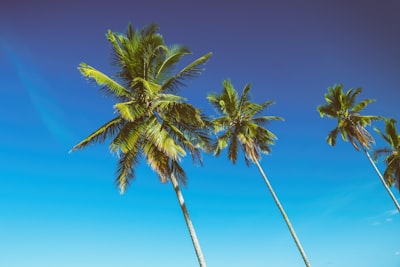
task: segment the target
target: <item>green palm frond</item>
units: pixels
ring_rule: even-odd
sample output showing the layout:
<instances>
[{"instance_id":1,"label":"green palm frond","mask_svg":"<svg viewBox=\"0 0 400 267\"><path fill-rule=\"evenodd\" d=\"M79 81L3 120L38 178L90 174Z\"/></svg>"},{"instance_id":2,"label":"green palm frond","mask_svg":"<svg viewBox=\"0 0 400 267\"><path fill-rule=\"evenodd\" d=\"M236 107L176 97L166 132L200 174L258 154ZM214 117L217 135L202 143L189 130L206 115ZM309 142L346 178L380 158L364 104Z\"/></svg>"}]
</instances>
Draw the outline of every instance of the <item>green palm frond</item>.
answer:
<instances>
[{"instance_id":1,"label":"green palm frond","mask_svg":"<svg viewBox=\"0 0 400 267\"><path fill-rule=\"evenodd\" d=\"M336 145L336 142L337 136L340 130L337 126L336 128L331 131L328 135L326 140L329 145L334 146Z\"/></svg>"},{"instance_id":2,"label":"green palm frond","mask_svg":"<svg viewBox=\"0 0 400 267\"><path fill-rule=\"evenodd\" d=\"M113 136L118 132L121 127L123 123L123 121L121 117L116 117L105 124L98 129L72 148L69 152L70 153L71 153L76 150L85 148L89 145L95 143L103 143L107 138L111 138Z\"/></svg>"},{"instance_id":3,"label":"green palm frond","mask_svg":"<svg viewBox=\"0 0 400 267\"><path fill-rule=\"evenodd\" d=\"M250 100L250 99L248 95L248 94L250 90L251 86L250 84L246 84L243 90L242 95L241 95L239 104L238 109L241 110L245 102L251 101Z\"/></svg>"},{"instance_id":4,"label":"green palm frond","mask_svg":"<svg viewBox=\"0 0 400 267\"><path fill-rule=\"evenodd\" d=\"M362 101L353 107L351 108L351 112L357 113L357 112L361 111L369 104L376 101L375 99L366 99Z\"/></svg>"},{"instance_id":5,"label":"green palm frond","mask_svg":"<svg viewBox=\"0 0 400 267\"><path fill-rule=\"evenodd\" d=\"M158 176L161 182L164 183L168 181L171 173L170 167L168 163L169 163L169 159L168 157L163 151L159 150L157 146L152 142L145 142L144 146L143 147L143 152L145 156L146 160L148 164L151 168Z\"/></svg>"},{"instance_id":6,"label":"green palm frond","mask_svg":"<svg viewBox=\"0 0 400 267\"><path fill-rule=\"evenodd\" d=\"M117 169L115 182L119 189L121 194L125 194L124 193L129 185L129 181L134 178L134 166L137 164L138 160L138 155L137 151L133 150L131 150L121 156L119 160Z\"/></svg>"},{"instance_id":7,"label":"green palm frond","mask_svg":"<svg viewBox=\"0 0 400 267\"><path fill-rule=\"evenodd\" d=\"M161 90L161 86L158 84L154 82L149 81L141 77L135 77L132 82L132 86L133 88L137 87L137 86L139 83L144 90L143 93L148 97L151 99L154 99Z\"/></svg>"},{"instance_id":8,"label":"green palm frond","mask_svg":"<svg viewBox=\"0 0 400 267\"><path fill-rule=\"evenodd\" d=\"M238 136L239 130L236 126L229 137L228 150L228 159L230 159L234 165L236 163L238 152L239 143L238 142Z\"/></svg>"},{"instance_id":9,"label":"green palm frond","mask_svg":"<svg viewBox=\"0 0 400 267\"><path fill-rule=\"evenodd\" d=\"M255 117L250 120L258 125L265 125L269 123L271 121L284 121L284 119L283 117L275 116L262 116L258 117Z\"/></svg>"},{"instance_id":10,"label":"green palm frond","mask_svg":"<svg viewBox=\"0 0 400 267\"><path fill-rule=\"evenodd\" d=\"M387 136L390 141L391 142L387 142L393 147L396 148L400 148L400 135L397 131L395 127L396 120L392 118L388 120L386 120L385 127L385 131L387 134Z\"/></svg>"},{"instance_id":11,"label":"green palm frond","mask_svg":"<svg viewBox=\"0 0 400 267\"><path fill-rule=\"evenodd\" d=\"M129 122L121 129L116 137L112 141L109 146L110 152L119 154L119 152L126 153L131 150L135 150L139 151L139 148L143 139L143 132L146 126L146 123L137 122L133 123Z\"/></svg>"},{"instance_id":12,"label":"green palm frond","mask_svg":"<svg viewBox=\"0 0 400 267\"><path fill-rule=\"evenodd\" d=\"M208 60L211 57L212 53L207 53L207 54L195 60L191 63L185 67L175 75L165 80L162 85L162 91L165 92L170 92L168 91L174 92L181 86L185 86L184 81L192 79L200 75L204 70L201 66L205 64Z\"/></svg>"},{"instance_id":13,"label":"green palm frond","mask_svg":"<svg viewBox=\"0 0 400 267\"><path fill-rule=\"evenodd\" d=\"M233 130L229 128L226 132L221 135L217 137L217 139L215 147L214 155L217 156L218 156L223 149L228 146L230 138L232 131Z\"/></svg>"},{"instance_id":14,"label":"green palm frond","mask_svg":"<svg viewBox=\"0 0 400 267\"><path fill-rule=\"evenodd\" d=\"M203 72L204 68L200 67L202 66L207 62L212 55L212 53L210 52L199 58L195 60L191 63L182 69L175 77L177 78L186 80L187 79L191 79L198 76L199 75Z\"/></svg>"},{"instance_id":15,"label":"green palm frond","mask_svg":"<svg viewBox=\"0 0 400 267\"><path fill-rule=\"evenodd\" d=\"M155 78L157 79L164 73L172 73L173 70L179 62L183 56L188 55L186 54L191 54L191 51L185 46L175 45L171 47L166 51L165 60L161 62L161 64L157 69L157 73L156 71Z\"/></svg>"},{"instance_id":16,"label":"green palm frond","mask_svg":"<svg viewBox=\"0 0 400 267\"><path fill-rule=\"evenodd\" d=\"M321 117L328 116L326 117L335 118L337 115L337 111L331 107L333 106L331 105L321 105L317 107L317 109Z\"/></svg>"},{"instance_id":17,"label":"green palm frond","mask_svg":"<svg viewBox=\"0 0 400 267\"><path fill-rule=\"evenodd\" d=\"M148 110L142 104L137 102L138 101L133 100L133 101L124 102L120 103L114 105L114 107L118 112L121 116L124 119L128 121L135 121L135 120L144 116L148 113Z\"/></svg>"},{"instance_id":18,"label":"green palm frond","mask_svg":"<svg viewBox=\"0 0 400 267\"><path fill-rule=\"evenodd\" d=\"M152 143L161 151L167 155L169 159L176 160L180 160L181 157L187 155L184 149L176 143L159 121L155 118L150 118L148 127L146 129L145 134L148 141Z\"/></svg>"},{"instance_id":19,"label":"green palm frond","mask_svg":"<svg viewBox=\"0 0 400 267\"><path fill-rule=\"evenodd\" d=\"M234 88L230 80L226 80L224 81L223 82L223 89L219 102L221 108L222 114L225 114L232 118L236 117L236 116L239 111L239 97L237 92Z\"/></svg>"},{"instance_id":20,"label":"green palm frond","mask_svg":"<svg viewBox=\"0 0 400 267\"><path fill-rule=\"evenodd\" d=\"M184 170L179 163L180 162L175 161L171 161L171 170L175 177L181 184L185 186L187 181L187 177L185 172Z\"/></svg>"},{"instance_id":21,"label":"green palm frond","mask_svg":"<svg viewBox=\"0 0 400 267\"><path fill-rule=\"evenodd\" d=\"M81 73L86 77L95 80L98 85L103 86L106 91L107 92L114 95L118 97L123 97L127 98L130 94L128 90L127 90L121 85L103 73L90 66L85 63L81 63L78 68Z\"/></svg>"}]
</instances>

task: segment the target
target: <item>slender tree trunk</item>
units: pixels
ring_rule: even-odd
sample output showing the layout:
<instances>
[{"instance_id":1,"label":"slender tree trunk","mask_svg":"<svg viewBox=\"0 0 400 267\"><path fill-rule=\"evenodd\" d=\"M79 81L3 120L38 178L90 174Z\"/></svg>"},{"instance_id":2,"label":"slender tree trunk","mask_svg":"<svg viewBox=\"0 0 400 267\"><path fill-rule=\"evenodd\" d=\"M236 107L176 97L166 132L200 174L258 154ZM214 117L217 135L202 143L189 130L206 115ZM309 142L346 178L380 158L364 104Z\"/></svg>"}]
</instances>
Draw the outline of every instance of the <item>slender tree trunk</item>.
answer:
<instances>
[{"instance_id":1,"label":"slender tree trunk","mask_svg":"<svg viewBox=\"0 0 400 267\"><path fill-rule=\"evenodd\" d=\"M265 182L269 190L285 221L296 244L297 247L303 259L306 266L309 267L311 266L299 240L291 223L277 196L274 191L268 179L258 161L254 161L264 179Z\"/></svg>"},{"instance_id":2,"label":"slender tree trunk","mask_svg":"<svg viewBox=\"0 0 400 267\"><path fill-rule=\"evenodd\" d=\"M201 267L206 267L206 265L198 239L196 233L185 204L183 196L180 190L178 182L173 174L172 173L170 179L174 188L174 190L176 194L183 214L190 234L195 251L198 259L199 265Z\"/></svg>"},{"instance_id":3,"label":"slender tree trunk","mask_svg":"<svg viewBox=\"0 0 400 267\"><path fill-rule=\"evenodd\" d=\"M363 147L363 149L369 160L371 164L375 170L379 177L386 190L394 203L398 211L400 212L400 206L392 192L386 182L376 165L374 161L372 159L367 150Z\"/></svg>"}]
</instances>

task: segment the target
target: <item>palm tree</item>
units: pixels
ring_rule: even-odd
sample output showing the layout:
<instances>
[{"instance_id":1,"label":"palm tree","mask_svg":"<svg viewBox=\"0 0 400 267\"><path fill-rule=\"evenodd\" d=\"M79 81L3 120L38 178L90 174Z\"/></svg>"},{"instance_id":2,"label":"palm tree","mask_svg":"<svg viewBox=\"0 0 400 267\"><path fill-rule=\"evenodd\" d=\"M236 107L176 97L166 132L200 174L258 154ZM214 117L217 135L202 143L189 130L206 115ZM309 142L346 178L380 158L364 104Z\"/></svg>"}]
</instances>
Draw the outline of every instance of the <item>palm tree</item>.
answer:
<instances>
[{"instance_id":1,"label":"palm tree","mask_svg":"<svg viewBox=\"0 0 400 267\"><path fill-rule=\"evenodd\" d=\"M382 183L399 211L400 211L400 207L391 191L370 155L368 151L375 142L373 137L365 128L365 126L370 125L372 121L384 119L380 116L368 115L361 115L360 112L370 103L376 101L373 99L366 99L356 104L356 96L363 90L360 88L355 89L357 90L350 89L344 94L342 83L328 88L328 93L325 93L325 99L327 103L317 107L321 117L327 116L327 117L337 119L337 125L328 135L326 140L329 145L335 146L337 136L340 133L344 141L350 140L349 141L358 152L361 148L364 152L378 175Z\"/></svg>"},{"instance_id":2,"label":"palm tree","mask_svg":"<svg viewBox=\"0 0 400 267\"><path fill-rule=\"evenodd\" d=\"M195 230L189 216L180 188L179 183L185 185L186 175L180 163L181 159L189 152L194 162L202 163L200 149L209 147L210 140L207 130L208 121L204 115L196 108L186 102L184 98L175 94L181 85L185 85L185 81L197 77L202 71L201 66L210 58L211 52L195 60L180 70L176 72L177 65L182 57L190 53L188 48L180 45L166 46L162 36L157 32L158 26L154 24L144 27L140 30L136 30L129 24L127 34L122 34L108 31L106 36L111 45L114 59L113 63L117 69L115 77L110 77L98 70L84 63L80 63L79 69L82 75L101 86L105 93L115 98L117 102L114 107L117 115L72 148L71 152L78 149L83 149L94 143L103 143L107 138L111 140L109 147L111 152L117 154L119 160L116 173L116 183L122 195L131 181L135 176L134 170L142 157L155 172L163 183L171 181L175 191L189 231L200 266L206 265Z\"/></svg>"},{"instance_id":3,"label":"palm tree","mask_svg":"<svg viewBox=\"0 0 400 267\"><path fill-rule=\"evenodd\" d=\"M208 95L208 100L220 116L212 121L214 126L215 133L221 132L213 146L215 155L218 156L223 149L228 147L228 157L234 165L237 159L239 147L240 146L244 155L244 159L247 166L252 162L256 165L262 176L291 233L304 261L306 266L310 266L309 262L291 223L285 211L271 185L260 164L261 157L261 153L271 153L270 144L271 146L277 137L263 126L272 120L283 120L283 118L275 116L261 116L262 111L273 103L273 101L267 101L261 104L252 103L249 95L250 85L246 84L240 97L229 80L224 80L223 85L222 94L213 93Z\"/></svg>"},{"instance_id":4,"label":"palm tree","mask_svg":"<svg viewBox=\"0 0 400 267\"><path fill-rule=\"evenodd\" d=\"M396 120L392 118L388 119L385 119L385 134L375 127L375 129L379 134L389 145L389 147L381 148L375 150L373 155L375 160L380 156L385 156L384 160L386 167L386 169L383 175L386 182L389 186L396 185L400 192L400 135L396 129L395 124Z\"/></svg>"}]
</instances>

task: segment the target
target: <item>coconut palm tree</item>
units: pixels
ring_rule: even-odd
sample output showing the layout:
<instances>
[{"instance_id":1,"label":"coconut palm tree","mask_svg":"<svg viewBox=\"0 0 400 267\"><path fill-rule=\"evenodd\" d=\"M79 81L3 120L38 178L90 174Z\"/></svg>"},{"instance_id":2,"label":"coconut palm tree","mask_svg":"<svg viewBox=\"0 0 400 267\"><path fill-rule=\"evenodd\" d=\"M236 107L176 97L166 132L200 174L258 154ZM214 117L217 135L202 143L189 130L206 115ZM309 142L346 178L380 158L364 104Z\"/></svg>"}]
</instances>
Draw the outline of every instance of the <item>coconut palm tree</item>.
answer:
<instances>
[{"instance_id":1,"label":"coconut palm tree","mask_svg":"<svg viewBox=\"0 0 400 267\"><path fill-rule=\"evenodd\" d=\"M319 105L317 109L321 117L328 116L326 117L337 119L337 125L328 135L326 140L329 145L335 146L338 134L340 133L344 141L350 140L349 141L358 152L361 148L366 155L388 193L399 211L400 211L400 207L398 203L370 155L368 151L375 142L373 137L365 128L365 126L370 125L372 121L384 119L380 116L368 115L361 115L360 113L369 103L376 101L373 99L366 99L356 104L356 96L361 93L362 89L360 88L354 89L349 89L345 94L342 84L338 84L328 88L328 93L325 93L325 99L327 103L323 105Z\"/></svg>"},{"instance_id":2,"label":"coconut palm tree","mask_svg":"<svg viewBox=\"0 0 400 267\"><path fill-rule=\"evenodd\" d=\"M191 53L187 47L179 45L169 46L165 45L162 35L157 32L159 26L152 24L144 27L140 30L134 30L130 24L126 34L115 33L109 30L106 36L111 45L114 59L113 63L117 70L115 76L111 77L84 63L80 64L78 68L82 75L100 85L105 93L115 98L117 102L114 107L117 115L75 146L71 150L83 149L94 143L102 143L106 140L110 140L109 150L118 155L118 164L116 174L116 183L122 193L124 193L130 181L135 178L135 168L142 158L153 169L163 183L171 181L184 216L195 250L200 266L206 266L199 242L184 201L180 188L179 183L185 184L186 175L180 163L182 157L189 153L192 157L193 161L201 163L201 149L209 146L209 135L207 129L208 122L205 116L195 107L187 103L184 98L175 94L181 85L185 85L186 81L196 77L202 72L202 65L211 57L210 53L200 57L176 72L177 66L183 56Z\"/></svg>"},{"instance_id":3,"label":"coconut palm tree","mask_svg":"<svg viewBox=\"0 0 400 267\"><path fill-rule=\"evenodd\" d=\"M273 188L259 163L261 159L261 153L271 153L270 145L272 145L277 137L263 126L272 120L283 120L283 118L275 116L261 116L262 111L273 103L273 101L267 101L261 104L252 103L249 95L250 87L249 83L245 86L240 97L230 81L226 79L223 83L223 88L221 94L212 93L207 96L208 100L220 116L212 121L214 126L214 130L216 134L220 133L217 137L215 144L213 146L215 155L218 156L223 149L228 147L228 157L234 165L237 159L239 148L240 147L244 155L245 162L249 166L250 162L254 163L260 172L268 188L286 223L306 265L310 266L309 262L299 240L291 223Z\"/></svg>"},{"instance_id":4,"label":"coconut palm tree","mask_svg":"<svg viewBox=\"0 0 400 267\"><path fill-rule=\"evenodd\" d=\"M388 119L385 119L385 133L381 132L379 129L375 128L375 130L389 145L389 147L380 148L375 150L373 155L375 160L380 156L385 156L384 160L386 167L386 169L383 175L386 182L389 186L396 185L400 192L400 135L395 126L396 120L392 118Z\"/></svg>"}]
</instances>

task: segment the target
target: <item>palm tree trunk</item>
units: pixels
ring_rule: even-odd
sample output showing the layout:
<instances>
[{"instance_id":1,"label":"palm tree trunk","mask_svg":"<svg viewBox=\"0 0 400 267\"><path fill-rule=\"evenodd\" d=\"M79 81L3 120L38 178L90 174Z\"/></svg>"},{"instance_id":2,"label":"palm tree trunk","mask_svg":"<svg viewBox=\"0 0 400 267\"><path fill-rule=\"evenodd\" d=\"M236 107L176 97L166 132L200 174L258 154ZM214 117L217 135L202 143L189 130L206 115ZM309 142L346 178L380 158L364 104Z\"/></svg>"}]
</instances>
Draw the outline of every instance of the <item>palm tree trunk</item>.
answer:
<instances>
[{"instance_id":1,"label":"palm tree trunk","mask_svg":"<svg viewBox=\"0 0 400 267\"><path fill-rule=\"evenodd\" d=\"M269 190L285 221L294 240L298 249L299 250L302 257L306 266L309 267L311 266L304 251L300 242L290 221L278 198L273 189L268 179L258 161L254 161L264 179L265 182Z\"/></svg>"},{"instance_id":2,"label":"palm tree trunk","mask_svg":"<svg viewBox=\"0 0 400 267\"><path fill-rule=\"evenodd\" d=\"M185 204L183 196L180 190L179 185L174 175L172 173L170 179L174 188L174 190L176 194L183 214L190 234L195 251L199 262L199 266L202 267L206 267L206 265L201 249L196 233Z\"/></svg>"},{"instance_id":3,"label":"palm tree trunk","mask_svg":"<svg viewBox=\"0 0 400 267\"><path fill-rule=\"evenodd\" d=\"M369 160L371 164L375 170L379 177L386 190L394 203L398 211L400 212L400 206L392 192L386 182L379 170L366 149L366 148L363 147L363 149Z\"/></svg>"}]
</instances>

